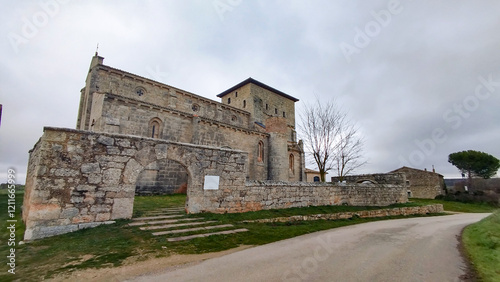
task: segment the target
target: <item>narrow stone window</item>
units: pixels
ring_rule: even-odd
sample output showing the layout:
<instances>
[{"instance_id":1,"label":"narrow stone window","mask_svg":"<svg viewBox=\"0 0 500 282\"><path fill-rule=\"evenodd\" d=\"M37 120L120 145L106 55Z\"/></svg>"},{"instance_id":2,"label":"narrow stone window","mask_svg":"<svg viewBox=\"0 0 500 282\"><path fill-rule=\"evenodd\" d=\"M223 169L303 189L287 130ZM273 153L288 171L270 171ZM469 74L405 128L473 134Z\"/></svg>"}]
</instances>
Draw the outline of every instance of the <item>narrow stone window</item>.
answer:
<instances>
[{"instance_id":1,"label":"narrow stone window","mask_svg":"<svg viewBox=\"0 0 500 282\"><path fill-rule=\"evenodd\" d=\"M246 100L243 100L243 108L246 108Z\"/></svg>"},{"instance_id":2,"label":"narrow stone window","mask_svg":"<svg viewBox=\"0 0 500 282\"><path fill-rule=\"evenodd\" d=\"M231 98L228 98L227 103L230 104L231 104Z\"/></svg>"},{"instance_id":3,"label":"narrow stone window","mask_svg":"<svg viewBox=\"0 0 500 282\"><path fill-rule=\"evenodd\" d=\"M279 109L275 108L275 114L278 114L278 110Z\"/></svg>"},{"instance_id":4,"label":"narrow stone window","mask_svg":"<svg viewBox=\"0 0 500 282\"><path fill-rule=\"evenodd\" d=\"M259 141L258 146L258 162L263 162L264 158L264 143L261 141Z\"/></svg>"},{"instance_id":5,"label":"narrow stone window","mask_svg":"<svg viewBox=\"0 0 500 282\"><path fill-rule=\"evenodd\" d=\"M266 110L269 110L269 106L270 105L266 104Z\"/></svg>"},{"instance_id":6,"label":"narrow stone window","mask_svg":"<svg viewBox=\"0 0 500 282\"><path fill-rule=\"evenodd\" d=\"M287 113L283 112L283 117L286 118L286 114Z\"/></svg>"},{"instance_id":7,"label":"narrow stone window","mask_svg":"<svg viewBox=\"0 0 500 282\"><path fill-rule=\"evenodd\" d=\"M294 155L292 154L290 154L289 159L289 168L292 175L296 174L295 173L294 159Z\"/></svg>"},{"instance_id":8,"label":"narrow stone window","mask_svg":"<svg viewBox=\"0 0 500 282\"><path fill-rule=\"evenodd\" d=\"M235 95L235 97L238 97L238 92L236 90Z\"/></svg>"},{"instance_id":9,"label":"narrow stone window","mask_svg":"<svg viewBox=\"0 0 500 282\"><path fill-rule=\"evenodd\" d=\"M155 138L161 138L162 124L161 120L157 118L153 118L149 123L149 130L148 137Z\"/></svg>"}]
</instances>

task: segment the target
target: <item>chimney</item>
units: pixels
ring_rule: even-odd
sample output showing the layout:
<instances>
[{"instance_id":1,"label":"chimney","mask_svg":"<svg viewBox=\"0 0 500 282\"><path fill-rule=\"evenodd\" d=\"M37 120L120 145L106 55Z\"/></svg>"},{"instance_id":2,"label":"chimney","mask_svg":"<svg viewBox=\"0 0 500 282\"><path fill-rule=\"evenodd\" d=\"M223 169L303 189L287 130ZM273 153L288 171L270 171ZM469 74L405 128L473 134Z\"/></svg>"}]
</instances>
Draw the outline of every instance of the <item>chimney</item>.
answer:
<instances>
[{"instance_id":1,"label":"chimney","mask_svg":"<svg viewBox=\"0 0 500 282\"><path fill-rule=\"evenodd\" d=\"M435 169L433 164L432 167L432 172L435 173Z\"/></svg>"}]
</instances>

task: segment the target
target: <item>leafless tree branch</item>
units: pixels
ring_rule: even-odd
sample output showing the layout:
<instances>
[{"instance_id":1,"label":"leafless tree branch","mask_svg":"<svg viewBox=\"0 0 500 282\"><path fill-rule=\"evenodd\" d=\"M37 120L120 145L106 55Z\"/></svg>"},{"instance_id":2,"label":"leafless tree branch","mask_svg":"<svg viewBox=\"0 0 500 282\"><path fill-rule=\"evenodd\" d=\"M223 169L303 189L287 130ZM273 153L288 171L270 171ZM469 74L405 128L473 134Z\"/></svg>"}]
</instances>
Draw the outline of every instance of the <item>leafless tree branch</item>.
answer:
<instances>
[{"instance_id":1,"label":"leafless tree branch","mask_svg":"<svg viewBox=\"0 0 500 282\"><path fill-rule=\"evenodd\" d=\"M337 174L341 179L366 163L362 158L363 140L358 137L356 126L349 121L347 114L338 109L337 104L333 101L324 102L317 99L314 104L305 104L303 110L300 114L300 120L298 126L299 132L304 143L305 152L312 156L320 172L321 180L324 183L326 173L332 169L336 170Z\"/></svg>"}]
</instances>

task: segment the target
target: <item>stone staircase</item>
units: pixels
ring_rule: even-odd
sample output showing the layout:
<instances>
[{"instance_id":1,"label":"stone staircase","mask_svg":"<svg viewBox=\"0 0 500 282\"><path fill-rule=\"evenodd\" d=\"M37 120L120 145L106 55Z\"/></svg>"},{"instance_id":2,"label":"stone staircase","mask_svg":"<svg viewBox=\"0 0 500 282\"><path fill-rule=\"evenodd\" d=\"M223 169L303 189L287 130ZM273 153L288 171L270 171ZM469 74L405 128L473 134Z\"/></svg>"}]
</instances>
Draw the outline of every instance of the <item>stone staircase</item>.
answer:
<instances>
[{"instance_id":1,"label":"stone staircase","mask_svg":"<svg viewBox=\"0 0 500 282\"><path fill-rule=\"evenodd\" d=\"M144 217L132 218L133 222L127 225L131 227L137 227L143 230L152 231L152 235L157 236L165 236L168 242L172 242L190 240L196 238L208 237L213 235L232 234L242 232L247 232L248 230L243 228L237 229L231 224L220 224L220 222L208 220L200 218L187 217L183 207L178 208L174 207L175 208L166 208L150 211Z\"/></svg>"}]
</instances>

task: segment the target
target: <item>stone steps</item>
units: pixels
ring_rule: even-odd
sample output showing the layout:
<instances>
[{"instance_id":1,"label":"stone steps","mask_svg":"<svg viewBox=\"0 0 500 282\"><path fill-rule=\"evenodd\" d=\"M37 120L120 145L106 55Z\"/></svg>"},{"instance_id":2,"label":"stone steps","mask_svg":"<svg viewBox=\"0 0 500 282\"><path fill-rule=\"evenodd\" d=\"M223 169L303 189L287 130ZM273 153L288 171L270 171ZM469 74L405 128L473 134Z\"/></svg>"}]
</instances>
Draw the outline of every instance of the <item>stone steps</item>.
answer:
<instances>
[{"instance_id":1,"label":"stone steps","mask_svg":"<svg viewBox=\"0 0 500 282\"><path fill-rule=\"evenodd\" d=\"M164 215L154 216L146 217L134 218L131 220L136 221L152 220L159 219L164 219L180 217L185 216L180 214L179 214L177 215Z\"/></svg>"},{"instance_id":2,"label":"stone steps","mask_svg":"<svg viewBox=\"0 0 500 282\"><path fill-rule=\"evenodd\" d=\"M156 232L152 233L155 236L163 235L172 234L184 233L197 231L204 230L218 229L230 227L234 227L234 225L230 224L222 224L224 225L219 225L200 227L183 229L179 229L167 231Z\"/></svg>"},{"instance_id":3,"label":"stone steps","mask_svg":"<svg viewBox=\"0 0 500 282\"><path fill-rule=\"evenodd\" d=\"M130 226L135 226L150 225L154 225L170 223L177 223L183 221L193 221L202 219L204 218L182 218L178 219L171 219L155 221L138 221L133 223L127 224Z\"/></svg>"},{"instance_id":4,"label":"stone steps","mask_svg":"<svg viewBox=\"0 0 500 282\"><path fill-rule=\"evenodd\" d=\"M198 222L184 223L172 224L156 226L141 227L140 229L143 230L148 230L167 229L180 227L189 226L201 225L215 223L218 221L204 221L202 222Z\"/></svg>"},{"instance_id":5,"label":"stone steps","mask_svg":"<svg viewBox=\"0 0 500 282\"><path fill-rule=\"evenodd\" d=\"M243 229L239 229L223 231L211 233L198 234L186 236L171 238L167 238L167 241L172 242L190 240L196 238L209 237L207 236L218 235L224 235L237 233L242 232L246 232L250 230L244 228Z\"/></svg>"},{"instance_id":6,"label":"stone steps","mask_svg":"<svg viewBox=\"0 0 500 282\"><path fill-rule=\"evenodd\" d=\"M172 242L183 241L215 235L224 235L249 231L246 229L235 229L233 224L224 224L214 225L218 221L206 220L203 218L188 218L183 207L175 208L170 208L164 208L151 211L145 213L145 216L132 219L134 222L128 224L129 227L139 227L140 230L154 231L151 235L158 236L166 236L167 241ZM175 237L170 237L170 235L182 234L183 233L187 233L185 236ZM197 234L190 234L188 233L198 232ZM220 231L215 230L220 229Z\"/></svg>"}]
</instances>

